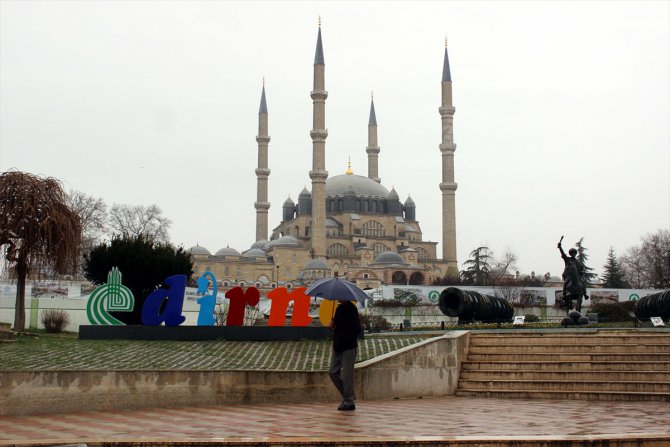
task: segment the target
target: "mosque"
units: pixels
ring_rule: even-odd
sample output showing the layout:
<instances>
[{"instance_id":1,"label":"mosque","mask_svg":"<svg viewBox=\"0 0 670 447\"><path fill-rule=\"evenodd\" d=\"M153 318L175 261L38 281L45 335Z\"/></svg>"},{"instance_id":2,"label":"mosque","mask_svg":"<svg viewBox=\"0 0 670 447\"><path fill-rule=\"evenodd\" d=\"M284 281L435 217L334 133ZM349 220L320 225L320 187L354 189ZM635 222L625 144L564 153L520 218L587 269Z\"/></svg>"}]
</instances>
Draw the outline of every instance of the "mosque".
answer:
<instances>
[{"instance_id":1,"label":"mosque","mask_svg":"<svg viewBox=\"0 0 670 447\"><path fill-rule=\"evenodd\" d=\"M259 113L257 185L255 241L250 248L241 252L229 247L223 248L213 254L204 247L196 246L190 249L194 262L194 277L210 270L224 287L236 285L272 288L280 285L288 288L307 285L318 279L329 277L343 277L364 289L378 287L383 284L426 285L440 278L458 275L456 248L454 156L452 86L448 54L445 48L441 87L441 101L442 141L439 147L441 153L442 181L439 185L442 196L442 257L437 256L437 242L425 241L417 218L416 205L410 196L402 203L394 188L389 190L381 184L378 171L379 148L374 102L372 98L368 126L368 176L354 175L350 166L344 174L329 177L325 167L326 128L325 109L328 94L325 88L325 59L319 25L314 63L314 84L311 92L314 128L309 132L312 139L313 169L309 172L311 191L305 187L299 195L296 203L288 196L282 207L282 221L273 229L269 241L268 210L268 180L270 173L268 162L268 111L264 85L262 89Z\"/></svg>"}]
</instances>

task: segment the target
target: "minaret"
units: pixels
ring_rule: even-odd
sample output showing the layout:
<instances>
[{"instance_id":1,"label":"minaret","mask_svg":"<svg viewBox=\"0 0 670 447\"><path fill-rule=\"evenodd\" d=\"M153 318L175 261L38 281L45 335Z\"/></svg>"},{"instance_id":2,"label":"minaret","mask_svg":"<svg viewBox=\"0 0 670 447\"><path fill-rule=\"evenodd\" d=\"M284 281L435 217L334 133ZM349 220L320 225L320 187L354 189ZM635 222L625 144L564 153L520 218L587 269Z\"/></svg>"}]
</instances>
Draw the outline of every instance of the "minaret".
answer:
<instances>
[{"instance_id":1,"label":"minaret","mask_svg":"<svg viewBox=\"0 0 670 447\"><path fill-rule=\"evenodd\" d=\"M443 260L447 262L447 275L458 275L458 268L456 246L455 194L457 187L454 175L454 153L456 149L453 136L453 116L455 112L452 101L452 82L449 63L446 37L441 89L441 106L439 110L442 121L442 142L439 146L442 156L442 180L440 187L442 194L442 251Z\"/></svg>"},{"instance_id":2,"label":"minaret","mask_svg":"<svg viewBox=\"0 0 670 447\"><path fill-rule=\"evenodd\" d=\"M373 95L371 95L371 102L368 129L368 146L365 148L368 155L368 177L373 180L379 183L382 182L378 175L378 156L380 149L378 145L377 132L377 126Z\"/></svg>"},{"instance_id":3,"label":"minaret","mask_svg":"<svg viewBox=\"0 0 670 447\"><path fill-rule=\"evenodd\" d=\"M255 241L267 240L268 236L268 211L270 207L268 200L268 178L271 171L268 167L268 144L270 140L268 133L268 115L264 84L264 79L263 84L259 113L259 129L256 138L258 145L258 166L255 172L257 176L257 200L254 204L256 211L256 234Z\"/></svg>"},{"instance_id":4,"label":"minaret","mask_svg":"<svg viewBox=\"0 0 670 447\"><path fill-rule=\"evenodd\" d=\"M325 125L325 101L328 95L325 89L325 65L321 34L321 24L319 18L319 26L314 65L313 89L311 95L313 102L313 128L310 133L313 145L313 166L309 174L312 184L312 213L311 236L311 248L314 258L326 258L326 230L325 226L326 208L325 185L328 173L325 169L325 141L328 135Z\"/></svg>"}]
</instances>

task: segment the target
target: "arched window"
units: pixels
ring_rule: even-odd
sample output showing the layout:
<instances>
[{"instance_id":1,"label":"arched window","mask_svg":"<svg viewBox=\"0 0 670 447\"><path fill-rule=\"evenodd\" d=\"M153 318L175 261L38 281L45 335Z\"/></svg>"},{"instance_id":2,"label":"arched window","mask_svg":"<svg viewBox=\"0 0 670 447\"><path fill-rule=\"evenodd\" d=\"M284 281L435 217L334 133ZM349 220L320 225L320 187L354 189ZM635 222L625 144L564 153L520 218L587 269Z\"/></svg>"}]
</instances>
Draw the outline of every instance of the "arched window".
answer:
<instances>
[{"instance_id":1,"label":"arched window","mask_svg":"<svg viewBox=\"0 0 670 447\"><path fill-rule=\"evenodd\" d=\"M224 272L224 276L230 276L230 269L229 267L225 267Z\"/></svg>"},{"instance_id":2,"label":"arched window","mask_svg":"<svg viewBox=\"0 0 670 447\"><path fill-rule=\"evenodd\" d=\"M390 248L385 245L381 243L375 243L372 247L374 251L374 255L375 259L380 253L386 252L391 250Z\"/></svg>"},{"instance_id":3,"label":"arched window","mask_svg":"<svg viewBox=\"0 0 670 447\"><path fill-rule=\"evenodd\" d=\"M334 243L329 246L327 252L327 256L330 257L338 257L345 256L349 255L349 252L346 246L340 243Z\"/></svg>"},{"instance_id":4,"label":"arched window","mask_svg":"<svg viewBox=\"0 0 670 447\"><path fill-rule=\"evenodd\" d=\"M385 237L385 230L382 224L376 221L372 220L364 223L363 225L362 232L364 236L373 237Z\"/></svg>"},{"instance_id":5,"label":"arched window","mask_svg":"<svg viewBox=\"0 0 670 447\"><path fill-rule=\"evenodd\" d=\"M392 284L407 284L407 278L404 272L401 271L397 271L392 274Z\"/></svg>"},{"instance_id":6,"label":"arched window","mask_svg":"<svg viewBox=\"0 0 670 447\"><path fill-rule=\"evenodd\" d=\"M420 285L424 283L424 275L420 272L415 272L410 275L409 282L410 285Z\"/></svg>"},{"instance_id":7,"label":"arched window","mask_svg":"<svg viewBox=\"0 0 670 447\"><path fill-rule=\"evenodd\" d=\"M429 255L428 251L421 247L416 247L417 253L417 259L420 260L426 260L430 259L430 255Z\"/></svg>"}]
</instances>

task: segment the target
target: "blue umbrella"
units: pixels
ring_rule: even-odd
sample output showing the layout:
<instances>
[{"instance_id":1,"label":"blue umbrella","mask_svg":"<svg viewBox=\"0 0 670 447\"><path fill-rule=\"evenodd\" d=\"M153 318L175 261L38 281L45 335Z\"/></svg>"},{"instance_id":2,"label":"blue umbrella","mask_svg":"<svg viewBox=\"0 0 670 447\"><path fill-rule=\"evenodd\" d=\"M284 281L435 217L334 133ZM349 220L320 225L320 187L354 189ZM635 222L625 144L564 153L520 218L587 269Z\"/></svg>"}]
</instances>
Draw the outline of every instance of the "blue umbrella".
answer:
<instances>
[{"instance_id":1,"label":"blue umbrella","mask_svg":"<svg viewBox=\"0 0 670 447\"><path fill-rule=\"evenodd\" d=\"M345 301L361 301L367 299L368 297L363 291L354 284L348 281L335 277L333 278L326 278L318 281L311 285L304 293L307 295L330 300Z\"/></svg>"}]
</instances>

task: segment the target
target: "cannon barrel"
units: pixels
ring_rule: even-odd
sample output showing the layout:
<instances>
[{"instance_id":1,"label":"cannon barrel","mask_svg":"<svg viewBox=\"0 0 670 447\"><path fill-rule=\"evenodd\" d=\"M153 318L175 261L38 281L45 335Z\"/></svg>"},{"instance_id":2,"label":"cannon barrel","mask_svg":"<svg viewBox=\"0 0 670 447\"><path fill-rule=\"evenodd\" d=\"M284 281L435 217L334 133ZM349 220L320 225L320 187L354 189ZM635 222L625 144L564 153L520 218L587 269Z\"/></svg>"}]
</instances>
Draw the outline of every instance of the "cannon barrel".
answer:
<instances>
[{"instance_id":1,"label":"cannon barrel","mask_svg":"<svg viewBox=\"0 0 670 447\"><path fill-rule=\"evenodd\" d=\"M439 297L439 309L446 315L452 317L458 317L460 322L482 321L483 322L511 322L514 312L512 305L505 299L488 295L484 295L474 291L466 291L453 287L449 287L442 291Z\"/></svg>"},{"instance_id":2,"label":"cannon barrel","mask_svg":"<svg viewBox=\"0 0 670 447\"><path fill-rule=\"evenodd\" d=\"M635 309L635 315L639 320L648 319L651 317L660 317L666 320L670 318L670 290L661 292L645 296L637 301Z\"/></svg>"}]
</instances>

